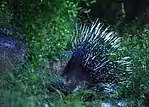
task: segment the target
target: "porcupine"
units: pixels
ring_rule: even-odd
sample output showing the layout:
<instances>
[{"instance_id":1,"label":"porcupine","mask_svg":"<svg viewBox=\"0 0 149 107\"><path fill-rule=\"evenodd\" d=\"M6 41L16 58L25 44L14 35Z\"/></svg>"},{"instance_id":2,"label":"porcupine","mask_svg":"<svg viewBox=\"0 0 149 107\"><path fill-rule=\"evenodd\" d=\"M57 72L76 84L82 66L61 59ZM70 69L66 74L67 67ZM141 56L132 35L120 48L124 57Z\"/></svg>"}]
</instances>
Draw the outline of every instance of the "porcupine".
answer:
<instances>
[{"instance_id":1,"label":"porcupine","mask_svg":"<svg viewBox=\"0 0 149 107\"><path fill-rule=\"evenodd\" d=\"M98 20L90 26L86 25L81 26L80 29L75 29L75 35L73 39L72 46L72 56L65 67L61 75L64 79L65 81L65 85L63 81L58 89L61 90L64 88L68 90L70 90L67 92L71 92L78 88L79 84L85 82L88 84L93 85L100 83L113 83L116 79L117 77L118 65L117 61L113 61L109 59L109 56L116 50L119 45L120 37L116 36L116 33L110 31L109 27L105 27L104 24L100 23ZM63 88L59 88L62 86Z\"/></svg>"}]
</instances>

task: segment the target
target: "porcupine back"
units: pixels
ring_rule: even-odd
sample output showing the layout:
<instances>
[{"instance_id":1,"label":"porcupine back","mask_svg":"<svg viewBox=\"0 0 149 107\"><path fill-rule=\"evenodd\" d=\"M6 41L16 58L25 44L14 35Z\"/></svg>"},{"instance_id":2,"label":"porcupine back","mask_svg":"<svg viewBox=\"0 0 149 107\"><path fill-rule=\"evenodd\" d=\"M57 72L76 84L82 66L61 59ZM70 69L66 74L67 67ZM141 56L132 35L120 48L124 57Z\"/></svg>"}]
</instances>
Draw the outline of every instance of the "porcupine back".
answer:
<instances>
[{"instance_id":1,"label":"porcupine back","mask_svg":"<svg viewBox=\"0 0 149 107\"><path fill-rule=\"evenodd\" d=\"M118 70L118 65L116 61L110 61L108 57L116 50L119 45L120 37L117 37L115 33L109 30L109 27L105 27L104 24L100 23L98 20L90 26L84 25L79 28L81 29L76 29L75 36L74 36L72 44L73 52L71 59L68 62L64 70L63 71L62 76L66 78L69 81L74 82L77 84L78 81L86 81L91 84L102 83L111 83L115 80L116 76L117 75L115 75Z\"/></svg>"}]
</instances>

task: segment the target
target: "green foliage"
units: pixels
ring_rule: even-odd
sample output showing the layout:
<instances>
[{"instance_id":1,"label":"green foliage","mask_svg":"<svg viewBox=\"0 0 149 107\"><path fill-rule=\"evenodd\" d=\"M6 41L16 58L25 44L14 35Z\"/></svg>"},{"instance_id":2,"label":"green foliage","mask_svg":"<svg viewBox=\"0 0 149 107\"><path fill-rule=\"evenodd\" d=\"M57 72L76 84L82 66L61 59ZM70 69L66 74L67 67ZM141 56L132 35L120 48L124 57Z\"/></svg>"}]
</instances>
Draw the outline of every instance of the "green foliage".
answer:
<instances>
[{"instance_id":1,"label":"green foliage","mask_svg":"<svg viewBox=\"0 0 149 107\"><path fill-rule=\"evenodd\" d=\"M124 72L123 71L121 77L120 90L121 96L126 97L132 100L136 98L141 100L142 102L143 98L143 95L144 93L149 91L148 79L149 71L149 39L148 35L149 33L148 31L149 27L147 26L144 27L144 28L140 30L136 30L136 32L132 34L126 34L122 39L121 47L119 50L120 54L119 52L118 56L119 54L118 58L127 56L130 57L127 61L131 62L130 63L130 67L131 69Z\"/></svg>"},{"instance_id":2,"label":"green foliage","mask_svg":"<svg viewBox=\"0 0 149 107\"><path fill-rule=\"evenodd\" d=\"M39 107L43 104L42 103L49 101L45 99L47 99L49 98L48 96L48 92L44 86L43 83L44 78L47 74L43 72L42 77L42 78L39 77L37 73L37 72L31 70L33 69L24 69L18 70L16 69L14 73L10 73L6 75L1 77L0 80L1 83L0 88L1 93L0 95L2 99L0 101L1 102L0 104L1 106L10 107L35 107L39 106Z\"/></svg>"},{"instance_id":3,"label":"green foliage","mask_svg":"<svg viewBox=\"0 0 149 107\"><path fill-rule=\"evenodd\" d=\"M83 96L81 96L78 94L73 94L69 96L68 97L58 101L57 103L56 101L55 107L59 106L60 107L71 107L69 106L74 107L85 107L84 104L83 100L79 99Z\"/></svg>"},{"instance_id":4,"label":"green foliage","mask_svg":"<svg viewBox=\"0 0 149 107\"><path fill-rule=\"evenodd\" d=\"M0 105L4 107L35 107L35 103L33 102L31 98L25 99L21 97L20 93L13 92L9 91L3 91L1 90L0 98L2 98L0 102Z\"/></svg>"},{"instance_id":5,"label":"green foliage","mask_svg":"<svg viewBox=\"0 0 149 107\"><path fill-rule=\"evenodd\" d=\"M11 18L11 21L10 19L6 20L8 25L10 25L12 30L13 30L13 35L19 39L26 42L28 46L29 50L32 55L33 63L37 62L36 66L38 64L37 59L45 59L50 58L48 59L56 60L61 57L62 57L61 52L70 47L71 41L71 34L74 24L74 17L76 17L77 11L77 4L71 1L67 0L68 1L62 0L51 0L53 1L45 0L38 0L34 1L26 0L19 0L17 1L13 0L11 1L2 3L2 7L5 3L5 9L1 8L5 11L10 11L12 15L14 16L10 17L6 14L7 17ZM2 10L1 13L5 14ZM6 19L4 17L2 20Z\"/></svg>"}]
</instances>

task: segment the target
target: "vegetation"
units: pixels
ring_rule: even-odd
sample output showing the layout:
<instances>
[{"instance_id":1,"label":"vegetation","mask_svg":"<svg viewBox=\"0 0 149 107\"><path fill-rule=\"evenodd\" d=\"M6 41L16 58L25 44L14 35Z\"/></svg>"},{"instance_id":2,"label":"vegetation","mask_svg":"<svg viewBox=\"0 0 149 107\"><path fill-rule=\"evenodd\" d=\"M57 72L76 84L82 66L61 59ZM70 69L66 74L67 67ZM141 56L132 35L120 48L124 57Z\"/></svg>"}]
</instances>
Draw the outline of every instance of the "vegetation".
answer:
<instances>
[{"instance_id":1,"label":"vegetation","mask_svg":"<svg viewBox=\"0 0 149 107\"><path fill-rule=\"evenodd\" d=\"M149 54L149 46L148 39L149 41L148 32L149 34L148 29L149 29L148 26L144 26L144 28L140 30L135 30L137 31L133 34L126 34L125 37L124 36L121 44L122 44L120 51L120 56L129 56L131 59L131 69L129 72L125 72L121 73L122 75L123 82L120 83L120 88L122 88L118 91L122 94L120 95L126 97L129 99L133 99L138 98L138 99L142 105L143 103L144 97L144 93L147 93L149 88L148 81L148 76L149 62L148 64L149 58L148 60Z\"/></svg>"},{"instance_id":2,"label":"vegetation","mask_svg":"<svg viewBox=\"0 0 149 107\"><path fill-rule=\"evenodd\" d=\"M11 70L7 73L3 75L0 75L0 107L47 107L44 105L48 104L54 107L72 107L84 107L87 96L93 95L94 99L89 100L94 101L100 102L104 96L106 101L110 101L114 103L118 99L123 98L130 102L138 99L138 105L143 107L144 101L144 94L149 92L148 78L149 72L149 36L148 25L143 26L142 24L138 24L138 22L134 22L131 26L125 26L124 31L119 33L122 35L121 47L117 53L117 58L121 58L127 56L129 56L128 62L131 62L131 69L127 72L120 72L120 78L117 90L112 98L106 97L109 96L102 93L96 93L90 90L82 90L79 92L75 92L67 96L65 96L57 90L56 92L49 92L46 87L46 86L51 80L50 72L52 72L49 68L49 60L52 61L59 60L64 58L63 52L71 47L72 36L71 36L75 23L75 19L78 15L80 19L81 17L82 11L88 13L86 9L89 9L83 7L81 0L78 1L74 0L7 0L0 0L0 27L6 27L12 31L12 36L23 42L27 45L29 51L27 56L31 59L27 59L21 63L18 67ZM95 3L95 0L90 0L82 2L86 5ZM115 28L114 26L114 30L119 31L119 24L118 22Z\"/></svg>"}]
</instances>

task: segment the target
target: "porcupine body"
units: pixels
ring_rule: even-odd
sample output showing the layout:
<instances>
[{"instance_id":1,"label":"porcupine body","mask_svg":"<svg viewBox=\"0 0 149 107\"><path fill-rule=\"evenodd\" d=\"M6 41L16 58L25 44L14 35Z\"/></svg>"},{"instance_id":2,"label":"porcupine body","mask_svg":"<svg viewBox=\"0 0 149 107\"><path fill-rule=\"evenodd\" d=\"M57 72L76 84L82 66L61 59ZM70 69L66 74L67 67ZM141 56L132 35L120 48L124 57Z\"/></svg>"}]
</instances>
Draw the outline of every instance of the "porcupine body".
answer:
<instances>
[{"instance_id":1,"label":"porcupine body","mask_svg":"<svg viewBox=\"0 0 149 107\"><path fill-rule=\"evenodd\" d=\"M72 44L72 56L65 67L63 71L61 76L64 77L67 84L67 87L72 91L78 87L80 83L86 82L88 84L108 83L113 83L117 77L118 65L117 61L115 61L109 60L109 56L116 50L119 45L119 42L120 38L116 36L116 34L115 33L110 31L109 28L105 28L104 24L103 24L98 21L97 21L90 26L85 25L81 27L79 28L81 29L76 29L74 38Z\"/></svg>"}]
</instances>

